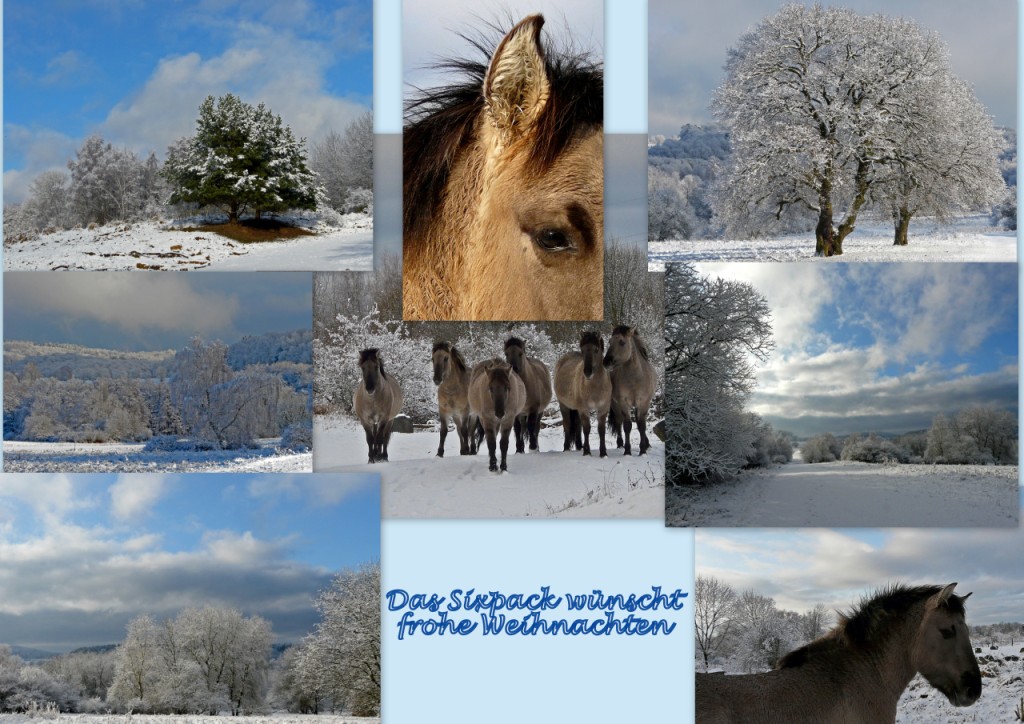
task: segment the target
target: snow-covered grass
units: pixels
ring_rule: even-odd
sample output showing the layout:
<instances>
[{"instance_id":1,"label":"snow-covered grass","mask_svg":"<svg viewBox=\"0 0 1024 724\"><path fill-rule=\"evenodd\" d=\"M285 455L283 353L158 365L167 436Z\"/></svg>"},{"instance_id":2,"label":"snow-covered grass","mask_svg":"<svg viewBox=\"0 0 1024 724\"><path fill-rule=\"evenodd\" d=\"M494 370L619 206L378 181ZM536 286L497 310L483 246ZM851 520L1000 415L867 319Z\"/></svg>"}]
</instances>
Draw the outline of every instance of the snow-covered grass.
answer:
<instances>
[{"instance_id":1,"label":"snow-covered grass","mask_svg":"<svg viewBox=\"0 0 1024 724\"><path fill-rule=\"evenodd\" d=\"M3 245L3 267L4 271L45 270L126 270L147 269L169 271L194 270L235 271L367 271L373 267L373 240L372 217L365 214L349 214L339 218L338 225L330 225L311 217L278 216L278 220L310 230L314 235L279 241L241 243L209 231L188 231L184 229L217 220L207 217L111 224L90 229L64 230L38 236L30 240Z\"/></svg>"},{"instance_id":2,"label":"snow-covered grass","mask_svg":"<svg viewBox=\"0 0 1024 724\"><path fill-rule=\"evenodd\" d=\"M919 675L914 678L899 700L896 724L923 724L976 722L982 724L1019 721L1014 713L1024 695L1024 668L1022 664L1024 649L1019 641L1015 646L1004 644L993 650L988 647L982 647L982 652L976 654L982 673L982 696L973 706L961 708L953 707L943 695L932 687Z\"/></svg>"},{"instance_id":3,"label":"snow-covered grass","mask_svg":"<svg viewBox=\"0 0 1024 724\"><path fill-rule=\"evenodd\" d=\"M164 715L130 714L59 714L48 716L32 716L25 714L0 714L0 721L4 724L33 724L37 722L61 722L69 724L379 724L381 720L377 717L370 718L327 714L313 715L279 714L260 716Z\"/></svg>"},{"instance_id":4,"label":"snow-covered grass","mask_svg":"<svg viewBox=\"0 0 1024 724\"><path fill-rule=\"evenodd\" d=\"M608 458L598 458L596 427L591 432L592 457L585 457L580 451L562 452L562 428L551 427L541 430L538 452L515 455L514 437L510 439L507 473L489 472L486 441L477 456L459 456L458 437L452 430L446 439L445 458L436 458L439 432L423 431L406 434L396 433L391 438L388 463L366 465L367 451L364 432L357 421L340 415L314 417L314 469L318 472L363 471L381 474L383 515L387 517L468 518L524 517L661 518L664 510L664 444L651 434L651 448L647 455L637 457L638 435L634 427L632 438L634 455L626 458L609 433Z\"/></svg>"},{"instance_id":5,"label":"snow-covered grass","mask_svg":"<svg viewBox=\"0 0 1024 724\"><path fill-rule=\"evenodd\" d=\"M673 526L912 527L1009 527L1018 525L1019 491L1017 466L954 465L887 465L845 461L809 464L796 459L787 465L745 472L732 482L717 485L668 487L666 491L666 523Z\"/></svg>"},{"instance_id":6,"label":"snow-covered grass","mask_svg":"<svg viewBox=\"0 0 1024 724\"><path fill-rule=\"evenodd\" d=\"M3 441L3 472L73 472L77 473L132 472L312 472L312 453L295 453L278 449L279 439L260 440L260 447L252 450L226 450L175 452L143 452L144 443L110 443L90 444L80 443Z\"/></svg>"},{"instance_id":7,"label":"snow-covered grass","mask_svg":"<svg viewBox=\"0 0 1024 724\"><path fill-rule=\"evenodd\" d=\"M893 246L893 230L891 224L876 220L860 222L853 233L844 240L842 256L817 259L824 262L915 262L928 261L951 262L1017 262L1017 244L1016 233L992 225L987 214L958 217L950 225L940 225L933 219L917 219L912 222L907 247ZM728 240L716 239L648 242L649 270L662 271L666 263L677 261L695 262L708 261L773 261L784 262L814 259L815 240L813 232L754 240Z\"/></svg>"}]
</instances>

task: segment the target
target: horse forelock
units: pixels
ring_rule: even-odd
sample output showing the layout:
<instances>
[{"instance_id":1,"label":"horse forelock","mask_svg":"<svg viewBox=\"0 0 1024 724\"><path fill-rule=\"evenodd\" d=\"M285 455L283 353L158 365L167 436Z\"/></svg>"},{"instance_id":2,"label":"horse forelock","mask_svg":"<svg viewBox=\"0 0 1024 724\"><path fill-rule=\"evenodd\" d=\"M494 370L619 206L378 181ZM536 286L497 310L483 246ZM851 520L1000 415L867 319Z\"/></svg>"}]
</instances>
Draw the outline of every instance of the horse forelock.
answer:
<instances>
[{"instance_id":1,"label":"horse forelock","mask_svg":"<svg viewBox=\"0 0 1024 724\"><path fill-rule=\"evenodd\" d=\"M453 350L451 343L444 341L438 341L434 343L432 350L432 354L436 353L437 351L442 350L449 353Z\"/></svg>"},{"instance_id":2,"label":"horse forelock","mask_svg":"<svg viewBox=\"0 0 1024 724\"><path fill-rule=\"evenodd\" d=\"M517 346L521 348L525 351L525 343L522 339L515 337L511 337L505 342L504 347L507 351L508 347Z\"/></svg>"},{"instance_id":3,"label":"horse forelock","mask_svg":"<svg viewBox=\"0 0 1024 724\"><path fill-rule=\"evenodd\" d=\"M475 141L477 121L486 106L482 90L491 58L501 39L509 30L493 25L481 35L462 35L480 56L480 60L455 58L442 60L431 67L452 72L458 77L454 82L429 89L418 89L417 95L406 103L403 143L404 199L403 225L406 237L414 240L423 235L433 222L460 150ZM528 166L537 174L545 173L580 135L603 129L603 67L587 53L571 48L554 48L548 43L545 48L545 69L550 85L550 95L536 119L531 142L526 145Z\"/></svg>"},{"instance_id":4,"label":"horse forelock","mask_svg":"<svg viewBox=\"0 0 1024 724\"><path fill-rule=\"evenodd\" d=\"M376 348L369 348L360 351L359 362L360 366L370 359L375 360L379 362L379 350Z\"/></svg>"},{"instance_id":5,"label":"horse forelock","mask_svg":"<svg viewBox=\"0 0 1024 724\"><path fill-rule=\"evenodd\" d=\"M604 346L602 337L599 333L592 331L588 331L581 334L580 343L581 347L590 343L603 349Z\"/></svg>"}]
</instances>

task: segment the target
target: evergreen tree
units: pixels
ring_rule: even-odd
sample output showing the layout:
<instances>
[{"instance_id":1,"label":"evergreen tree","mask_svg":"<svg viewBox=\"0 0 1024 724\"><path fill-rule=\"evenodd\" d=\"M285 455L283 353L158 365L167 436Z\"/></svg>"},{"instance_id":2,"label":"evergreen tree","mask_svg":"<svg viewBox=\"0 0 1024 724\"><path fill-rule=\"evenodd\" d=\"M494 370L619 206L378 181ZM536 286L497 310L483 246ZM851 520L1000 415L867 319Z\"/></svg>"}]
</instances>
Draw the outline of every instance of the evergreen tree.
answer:
<instances>
[{"instance_id":1,"label":"evergreen tree","mask_svg":"<svg viewBox=\"0 0 1024 724\"><path fill-rule=\"evenodd\" d=\"M323 195L318 176L307 167L304 139L297 141L289 128L262 103L253 107L230 93L216 100L210 95L200 106L196 135L181 139L169 148L163 172L171 187L171 203L192 203L217 206L227 211L230 221L237 221L241 214L251 210L258 219L264 211L283 211L289 209L315 209Z\"/></svg>"}]
</instances>

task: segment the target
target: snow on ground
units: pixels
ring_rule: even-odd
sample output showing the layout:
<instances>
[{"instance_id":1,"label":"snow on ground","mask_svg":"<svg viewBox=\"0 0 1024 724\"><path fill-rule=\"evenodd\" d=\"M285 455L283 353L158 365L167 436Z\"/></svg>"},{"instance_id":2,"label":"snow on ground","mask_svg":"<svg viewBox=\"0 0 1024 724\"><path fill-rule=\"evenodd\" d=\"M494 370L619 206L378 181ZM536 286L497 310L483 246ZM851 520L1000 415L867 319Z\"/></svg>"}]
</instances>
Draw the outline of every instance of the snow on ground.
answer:
<instances>
[{"instance_id":1,"label":"snow on ground","mask_svg":"<svg viewBox=\"0 0 1024 724\"><path fill-rule=\"evenodd\" d=\"M194 715L98 714L59 714L37 713L33 716L26 714L0 714L0 724L38 724L44 722L59 722L65 724L380 724L380 717L369 718L327 714L314 715L278 714L263 716Z\"/></svg>"},{"instance_id":2,"label":"snow on ground","mask_svg":"<svg viewBox=\"0 0 1024 724\"><path fill-rule=\"evenodd\" d=\"M341 227L329 227L322 224L310 226L315 235L286 240L243 244L212 232L180 230L184 227L206 223L206 218L185 219L179 222L153 221L113 224L91 229L66 230L39 236L33 240L3 245L3 267L5 271L48 270L91 270L96 271L150 269L173 271L200 269L218 271L367 271L373 268L373 238L372 219L364 214L350 214L342 218ZM290 222L292 217L278 217Z\"/></svg>"},{"instance_id":3,"label":"snow on ground","mask_svg":"<svg viewBox=\"0 0 1024 724\"><path fill-rule=\"evenodd\" d=\"M294 453L277 450L279 439L263 440L259 448L252 450L228 450L177 452L143 452L144 443L58 443L3 441L3 472L64 472L87 473L118 472L312 472L312 453Z\"/></svg>"},{"instance_id":4,"label":"snow on ground","mask_svg":"<svg viewBox=\"0 0 1024 724\"><path fill-rule=\"evenodd\" d=\"M446 439L445 458L436 458L439 435L435 430L393 435L389 447L389 463L366 464L367 450L364 431L356 420L337 415L314 417L314 469L318 472L380 472L382 483L382 512L385 517L436 518L557 517L611 518L662 518L664 511L664 444L651 434L651 448L645 456L637 456L638 435L634 427L632 438L634 455L626 458L609 433L608 458L599 458L596 425L591 434L592 457L585 457L580 451L562 452L562 428L543 428L539 441L540 451L514 455L514 436L510 437L507 473L489 472L486 441L477 456L459 456L458 437L452 430Z\"/></svg>"},{"instance_id":5,"label":"snow on ground","mask_svg":"<svg viewBox=\"0 0 1024 724\"><path fill-rule=\"evenodd\" d=\"M959 724L965 722L976 722L980 724L1021 721L1014 713L1024 697L1024 649L1019 641L1014 647L1004 643L995 649L983 647L981 653L976 653L982 673L983 681L982 696L973 706L961 708L953 707L943 695L932 687L919 675L914 678L901 698L896 719L897 724Z\"/></svg>"},{"instance_id":6,"label":"snow on ground","mask_svg":"<svg viewBox=\"0 0 1024 724\"><path fill-rule=\"evenodd\" d=\"M1017 258L1016 232L992 226L985 214L957 218L951 225L940 225L932 219L915 220L911 225L908 246L894 247L892 225L876 221L860 224L844 242L842 255L818 260L825 262L921 262L926 261L955 262L1015 262ZM719 239L648 242L649 270L662 271L668 262L747 261L770 261L787 262L814 259L815 240L812 232L767 239L745 240L725 240Z\"/></svg>"},{"instance_id":7,"label":"snow on ground","mask_svg":"<svg viewBox=\"0 0 1024 724\"><path fill-rule=\"evenodd\" d=\"M680 526L897 527L1009 527L1018 525L1019 491L1018 466L945 465L884 465L847 461L807 464L797 459L786 465L744 472L733 482L718 485L669 487L666 491L666 524Z\"/></svg>"}]
</instances>

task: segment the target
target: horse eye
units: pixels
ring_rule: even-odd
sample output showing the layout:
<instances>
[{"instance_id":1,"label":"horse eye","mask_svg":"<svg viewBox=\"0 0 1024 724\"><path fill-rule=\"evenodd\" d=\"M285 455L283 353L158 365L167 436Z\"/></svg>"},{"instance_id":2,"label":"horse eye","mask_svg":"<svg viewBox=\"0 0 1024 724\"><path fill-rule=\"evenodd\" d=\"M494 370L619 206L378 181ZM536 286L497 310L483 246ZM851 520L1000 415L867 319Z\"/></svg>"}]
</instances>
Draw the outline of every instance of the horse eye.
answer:
<instances>
[{"instance_id":1,"label":"horse eye","mask_svg":"<svg viewBox=\"0 0 1024 724\"><path fill-rule=\"evenodd\" d=\"M531 234L534 243L544 250L553 252L566 251L574 251L575 247L566 234L560 230L553 228L542 228L535 231Z\"/></svg>"},{"instance_id":2,"label":"horse eye","mask_svg":"<svg viewBox=\"0 0 1024 724\"><path fill-rule=\"evenodd\" d=\"M955 637L955 628L951 628L947 629L943 628L939 630L941 634L944 639L951 639Z\"/></svg>"}]
</instances>

